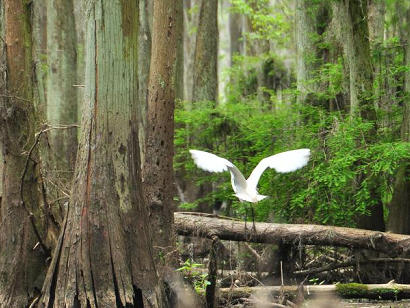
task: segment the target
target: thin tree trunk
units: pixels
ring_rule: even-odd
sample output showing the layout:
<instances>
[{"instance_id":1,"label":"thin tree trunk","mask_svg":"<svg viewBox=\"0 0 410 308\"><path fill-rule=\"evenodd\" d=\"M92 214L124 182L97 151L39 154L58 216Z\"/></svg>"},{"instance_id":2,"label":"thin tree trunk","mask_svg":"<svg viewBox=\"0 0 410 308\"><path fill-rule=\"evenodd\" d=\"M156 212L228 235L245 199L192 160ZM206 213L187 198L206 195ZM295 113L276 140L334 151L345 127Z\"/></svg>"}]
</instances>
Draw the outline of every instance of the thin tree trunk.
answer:
<instances>
[{"instance_id":1,"label":"thin tree trunk","mask_svg":"<svg viewBox=\"0 0 410 308\"><path fill-rule=\"evenodd\" d=\"M176 26L176 31L177 35L176 39L177 49L176 53L175 84L175 98L178 100L184 100L184 14L183 1L177 1L176 18L177 23Z\"/></svg>"},{"instance_id":2,"label":"thin tree trunk","mask_svg":"<svg viewBox=\"0 0 410 308\"><path fill-rule=\"evenodd\" d=\"M38 165L38 158L37 151L33 146L36 121L34 112L33 95L32 41L30 23L30 5L22 0L9 0L0 2L2 13L1 26L5 44L2 43L1 57L6 61L1 75L3 88L0 104L1 120L1 141L4 161L3 178L3 192L0 208L0 307L26 307L37 296L36 292L41 286L45 271L45 260L50 254L41 237L44 230L39 206L40 192L37 179Z\"/></svg>"},{"instance_id":3,"label":"thin tree trunk","mask_svg":"<svg viewBox=\"0 0 410 308\"><path fill-rule=\"evenodd\" d=\"M218 14L218 0L204 0L201 4L195 49L194 62L193 90L192 99L194 101L209 101L216 102L218 95L218 76L217 72L218 68L218 24L217 20Z\"/></svg>"},{"instance_id":4,"label":"thin tree trunk","mask_svg":"<svg viewBox=\"0 0 410 308\"><path fill-rule=\"evenodd\" d=\"M152 51L150 69L148 96L147 128L145 161L143 171L144 195L150 211L150 225L157 231L153 233L153 242L156 249L156 256L166 256L172 259L175 246L175 237L172 229L174 206L173 200L174 192L173 158L174 113L175 88L176 40L179 35L177 31L176 11L177 7L173 0L154 0L154 7Z\"/></svg>"},{"instance_id":5,"label":"thin tree trunk","mask_svg":"<svg viewBox=\"0 0 410 308\"><path fill-rule=\"evenodd\" d=\"M200 7L202 0L199 0L192 3L191 0L184 0L183 2L184 36L183 34L184 44L184 95L184 99L189 102L193 101L192 100L193 84L194 58L195 48L196 34L191 29L195 27L198 23L199 15L196 10L192 9L194 5Z\"/></svg>"},{"instance_id":6,"label":"thin tree trunk","mask_svg":"<svg viewBox=\"0 0 410 308\"><path fill-rule=\"evenodd\" d=\"M40 307L103 307L143 306L166 307L163 289L156 274L149 235L148 214L143 201L140 177L138 138L136 115L138 100L137 56L138 52L138 1L112 0L97 0L87 3L86 70L86 84L82 124L82 132L70 202L66 215L66 220L43 287Z\"/></svg>"},{"instance_id":7,"label":"thin tree trunk","mask_svg":"<svg viewBox=\"0 0 410 308\"><path fill-rule=\"evenodd\" d=\"M234 65L233 64L233 59L235 55L239 55L243 54L243 41L241 41L242 37L243 25L243 17L241 14L230 11L229 14L229 23L230 45L230 66Z\"/></svg>"},{"instance_id":8,"label":"thin tree trunk","mask_svg":"<svg viewBox=\"0 0 410 308\"><path fill-rule=\"evenodd\" d=\"M296 2L296 8L295 17L296 27L297 65L296 72L297 78L298 102L302 103L305 101L307 94L314 91L312 88L313 83L308 81L312 78L312 74L315 67L316 53L315 47L312 38L315 33L315 9L312 9L312 3L308 0L300 0Z\"/></svg>"}]
</instances>

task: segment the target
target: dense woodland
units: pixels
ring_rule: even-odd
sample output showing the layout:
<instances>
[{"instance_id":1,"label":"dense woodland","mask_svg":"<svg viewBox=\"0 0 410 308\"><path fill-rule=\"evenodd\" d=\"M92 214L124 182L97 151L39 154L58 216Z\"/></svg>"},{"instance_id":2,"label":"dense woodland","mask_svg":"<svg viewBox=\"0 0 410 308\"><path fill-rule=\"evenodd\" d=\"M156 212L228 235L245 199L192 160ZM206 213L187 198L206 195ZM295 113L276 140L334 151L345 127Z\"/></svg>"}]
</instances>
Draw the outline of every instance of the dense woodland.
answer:
<instances>
[{"instance_id":1,"label":"dense woodland","mask_svg":"<svg viewBox=\"0 0 410 308\"><path fill-rule=\"evenodd\" d=\"M346 283L370 284L357 295L380 297L409 297L410 269L410 1L393 0L131 0L0 0L0 203L0 307L201 307L266 307L297 307L304 299L285 297L284 285L316 285L341 283L337 294ZM272 170L264 172L258 187L260 193L269 197L255 204L240 202L233 194L228 172L220 174L204 172L195 166L188 149L204 150L229 159L247 176L263 157L298 148L310 148L311 156L308 165L292 173L280 174ZM261 286L281 287L278 297L247 297ZM392 292L370 285L387 283L393 279L397 284Z\"/></svg>"}]
</instances>

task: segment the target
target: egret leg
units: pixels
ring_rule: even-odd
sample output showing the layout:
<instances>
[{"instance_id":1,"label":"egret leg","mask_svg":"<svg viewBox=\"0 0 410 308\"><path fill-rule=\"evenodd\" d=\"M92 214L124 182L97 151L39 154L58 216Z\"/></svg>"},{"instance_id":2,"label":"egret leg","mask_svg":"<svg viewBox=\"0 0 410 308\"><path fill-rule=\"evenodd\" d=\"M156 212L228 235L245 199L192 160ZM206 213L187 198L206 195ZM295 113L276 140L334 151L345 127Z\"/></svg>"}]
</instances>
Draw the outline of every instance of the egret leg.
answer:
<instances>
[{"instance_id":1,"label":"egret leg","mask_svg":"<svg viewBox=\"0 0 410 308\"><path fill-rule=\"evenodd\" d=\"M253 226L252 228L254 233L256 233L255 218L255 216L254 209L252 204L250 204L252 219Z\"/></svg>"}]
</instances>

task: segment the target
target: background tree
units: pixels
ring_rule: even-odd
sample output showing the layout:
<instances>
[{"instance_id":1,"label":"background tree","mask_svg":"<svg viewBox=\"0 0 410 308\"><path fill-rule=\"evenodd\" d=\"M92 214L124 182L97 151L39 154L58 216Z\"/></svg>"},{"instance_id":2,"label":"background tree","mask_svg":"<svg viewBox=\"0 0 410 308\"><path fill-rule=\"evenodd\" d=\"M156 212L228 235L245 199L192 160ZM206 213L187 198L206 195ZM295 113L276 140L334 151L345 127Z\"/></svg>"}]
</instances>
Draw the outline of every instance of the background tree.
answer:
<instances>
[{"instance_id":1,"label":"background tree","mask_svg":"<svg viewBox=\"0 0 410 308\"><path fill-rule=\"evenodd\" d=\"M410 234L410 182L409 178L410 168L408 161L401 162L395 180L393 197L389 206L389 210L388 229L393 232L397 233ZM404 64L407 69L404 73L404 81L403 92L404 97L403 104L403 117L401 127L401 140L406 143L410 143L410 69L408 69L410 65L410 28L410 5L398 2L396 7L399 18L399 32L401 45L403 46L404 56L403 58Z\"/></svg>"},{"instance_id":2,"label":"background tree","mask_svg":"<svg viewBox=\"0 0 410 308\"><path fill-rule=\"evenodd\" d=\"M218 94L218 77L217 73L218 57L218 0L211 0L209 1L201 1L201 6L199 16L199 20L196 39L194 59L193 88L192 100L195 102L198 101L211 101L216 102Z\"/></svg>"},{"instance_id":3,"label":"background tree","mask_svg":"<svg viewBox=\"0 0 410 308\"><path fill-rule=\"evenodd\" d=\"M148 221L148 214L142 198L139 158L137 116L138 92L137 64L138 44L138 5L136 1L108 0L87 2L86 70L86 92L82 123L82 131L71 196L66 218L43 288L42 307L111 307L131 305L163 307L165 302L162 289L155 271Z\"/></svg>"},{"instance_id":4,"label":"background tree","mask_svg":"<svg viewBox=\"0 0 410 308\"><path fill-rule=\"evenodd\" d=\"M362 118L373 123L372 133L370 133L366 136L368 142L374 142L374 135L376 132L376 114L373 102L373 72L371 60L369 36L368 23L368 9L366 1L342 1L333 3L333 13L336 17L341 33L340 37L349 71L349 87L350 113L352 117L356 117L360 114ZM383 206L379 196L377 196L377 189L376 186L369 188L372 195L373 204L369 208L370 212L370 216L361 216L358 222L360 227L367 229L384 231L385 227L383 215ZM358 183L362 181L362 175L358 173Z\"/></svg>"}]
</instances>

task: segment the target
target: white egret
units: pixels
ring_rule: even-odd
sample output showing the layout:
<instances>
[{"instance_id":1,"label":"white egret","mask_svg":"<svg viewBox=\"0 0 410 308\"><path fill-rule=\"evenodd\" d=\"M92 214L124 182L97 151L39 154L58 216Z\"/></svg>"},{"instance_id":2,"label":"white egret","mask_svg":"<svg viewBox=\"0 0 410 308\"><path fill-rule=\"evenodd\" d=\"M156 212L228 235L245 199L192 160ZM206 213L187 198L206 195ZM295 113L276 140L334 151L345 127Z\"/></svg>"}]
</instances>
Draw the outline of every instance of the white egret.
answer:
<instances>
[{"instance_id":1,"label":"white egret","mask_svg":"<svg viewBox=\"0 0 410 308\"><path fill-rule=\"evenodd\" d=\"M307 164L310 156L310 149L299 149L295 150L284 152L262 159L252 172L247 180L240 171L234 164L227 160L211 153L197 150L189 150L196 165L203 170L211 172L220 172L229 171L231 175L231 183L236 196L241 201L247 201L253 203L255 203L266 198L268 196L260 195L257 190L257 186L262 173L268 168L274 169L280 173L285 173L294 171L303 167Z\"/></svg>"}]
</instances>

